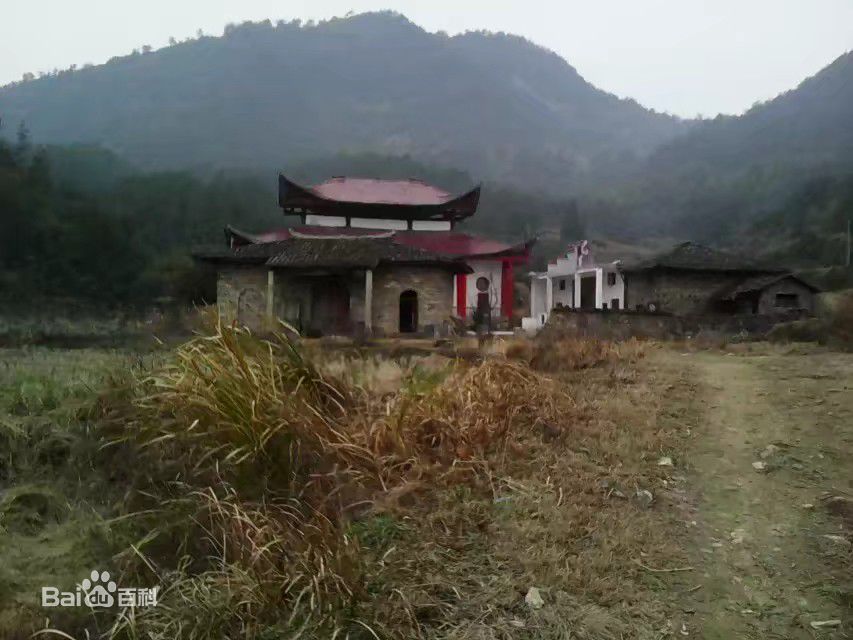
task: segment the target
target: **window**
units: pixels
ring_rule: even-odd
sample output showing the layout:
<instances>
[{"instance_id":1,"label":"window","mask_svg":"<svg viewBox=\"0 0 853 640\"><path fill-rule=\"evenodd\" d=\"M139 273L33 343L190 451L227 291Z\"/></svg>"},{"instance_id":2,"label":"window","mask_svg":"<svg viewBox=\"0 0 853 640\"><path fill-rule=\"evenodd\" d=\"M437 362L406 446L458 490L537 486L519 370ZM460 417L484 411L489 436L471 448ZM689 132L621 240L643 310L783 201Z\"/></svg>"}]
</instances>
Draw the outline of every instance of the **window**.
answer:
<instances>
[{"instance_id":1,"label":"window","mask_svg":"<svg viewBox=\"0 0 853 640\"><path fill-rule=\"evenodd\" d=\"M559 289L560 291L564 291L566 288L566 281L565 279L561 279L559 282Z\"/></svg>"},{"instance_id":2,"label":"window","mask_svg":"<svg viewBox=\"0 0 853 640\"><path fill-rule=\"evenodd\" d=\"M607 302L603 302L602 304L602 308L603 310L607 310L608 308L608 304Z\"/></svg>"},{"instance_id":3,"label":"window","mask_svg":"<svg viewBox=\"0 0 853 640\"><path fill-rule=\"evenodd\" d=\"M607 285L610 286L615 286L616 284L616 276L615 272L611 272L607 273Z\"/></svg>"},{"instance_id":4,"label":"window","mask_svg":"<svg viewBox=\"0 0 853 640\"><path fill-rule=\"evenodd\" d=\"M611 308L617 310L621 309L620 308L620 302L618 298L613 298L611 301Z\"/></svg>"},{"instance_id":5,"label":"window","mask_svg":"<svg viewBox=\"0 0 853 640\"><path fill-rule=\"evenodd\" d=\"M799 308L798 296L797 294L785 293L778 293L775 297L775 306L778 308Z\"/></svg>"},{"instance_id":6,"label":"window","mask_svg":"<svg viewBox=\"0 0 853 640\"><path fill-rule=\"evenodd\" d=\"M478 277L476 281L476 287L478 291L483 292L487 292L489 288L490 283L488 278L484 277Z\"/></svg>"}]
</instances>

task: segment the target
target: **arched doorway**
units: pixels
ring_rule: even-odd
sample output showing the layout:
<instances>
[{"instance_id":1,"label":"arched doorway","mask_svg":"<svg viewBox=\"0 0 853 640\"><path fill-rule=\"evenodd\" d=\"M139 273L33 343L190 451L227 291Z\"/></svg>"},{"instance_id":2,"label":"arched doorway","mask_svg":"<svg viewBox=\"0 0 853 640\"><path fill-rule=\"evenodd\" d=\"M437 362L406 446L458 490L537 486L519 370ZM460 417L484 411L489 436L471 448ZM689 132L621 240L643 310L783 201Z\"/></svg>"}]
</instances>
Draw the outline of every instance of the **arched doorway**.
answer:
<instances>
[{"instance_id":1,"label":"arched doorway","mask_svg":"<svg viewBox=\"0 0 853 640\"><path fill-rule=\"evenodd\" d=\"M401 293L399 303L399 329L400 333L413 333L417 331L418 327L418 302L417 293L413 290L408 290Z\"/></svg>"}]
</instances>

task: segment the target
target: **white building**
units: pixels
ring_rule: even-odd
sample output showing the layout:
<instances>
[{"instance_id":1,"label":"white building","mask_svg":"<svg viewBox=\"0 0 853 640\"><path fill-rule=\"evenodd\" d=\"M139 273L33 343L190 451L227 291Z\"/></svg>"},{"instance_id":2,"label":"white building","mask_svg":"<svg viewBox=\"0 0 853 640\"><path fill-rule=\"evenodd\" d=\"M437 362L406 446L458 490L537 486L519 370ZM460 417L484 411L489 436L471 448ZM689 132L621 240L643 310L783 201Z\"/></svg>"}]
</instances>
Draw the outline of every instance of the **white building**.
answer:
<instances>
[{"instance_id":1,"label":"white building","mask_svg":"<svg viewBox=\"0 0 853 640\"><path fill-rule=\"evenodd\" d=\"M569 246L567 252L556 260L549 263L546 272L530 272L530 316L522 320L522 327L528 331L536 331L546 323L552 309L561 307L579 309L624 309L624 278L619 268L620 262L596 263L586 240Z\"/></svg>"}]
</instances>

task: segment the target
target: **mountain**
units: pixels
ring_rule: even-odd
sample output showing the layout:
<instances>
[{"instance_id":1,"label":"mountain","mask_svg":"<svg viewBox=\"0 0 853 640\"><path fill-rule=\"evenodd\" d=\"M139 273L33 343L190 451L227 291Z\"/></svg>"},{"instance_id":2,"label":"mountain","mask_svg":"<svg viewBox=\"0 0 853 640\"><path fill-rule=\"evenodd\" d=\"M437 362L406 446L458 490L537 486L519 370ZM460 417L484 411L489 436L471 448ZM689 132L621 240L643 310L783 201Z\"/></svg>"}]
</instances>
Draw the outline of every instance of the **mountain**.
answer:
<instances>
[{"instance_id":1,"label":"mountain","mask_svg":"<svg viewBox=\"0 0 853 640\"><path fill-rule=\"evenodd\" d=\"M608 175L659 147L690 126L677 118L648 110L631 100L620 99L589 84L562 58L517 36L479 32L450 37L441 33L428 33L399 14L381 12L329 20L315 25L261 22L228 27L222 37L203 37L164 48L112 59L105 65L64 71L0 88L0 116L7 123L25 122L37 142L60 144L76 143L102 145L144 168L261 168L268 171L293 162L345 151L411 155L419 160L459 167L475 175L553 191L565 191L589 176Z\"/></svg>"},{"instance_id":2,"label":"mountain","mask_svg":"<svg viewBox=\"0 0 853 640\"><path fill-rule=\"evenodd\" d=\"M847 52L813 76L803 81L798 87L764 103L758 104L739 117L723 116L697 124L684 135L661 147L649 159L649 165L661 171L694 171L701 168L729 173L742 171L756 165L775 165L792 168L842 164L853 166L853 52Z\"/></svg>"},{"instance_id":3,"label":"mountain","mask_svg":"<svg viewBox=\"0 0 853 640\"><path fill-rule=\"evenodd\" d=\"M641 236L656 233L709 242L743 244L756 230L757 223L784 209L784 219L798 228L808 218L809 226L816 220L810 213L810 195L825 192L825 185L846 184L845 176L853 171L853 53L847 53L790 91L754 107L741 116L722 116L693 124L685 133L662 145L634 167L630 178L610 185L609 192L591 206L602 215L593 216L593 226L602 233L625 233ZM838 216L822 218L822 234L840 234ZM761 237L767 240L774 227L762 224ZM812 249L814 259L825 253L825 249Z\"/></svg>"}]
</instances>

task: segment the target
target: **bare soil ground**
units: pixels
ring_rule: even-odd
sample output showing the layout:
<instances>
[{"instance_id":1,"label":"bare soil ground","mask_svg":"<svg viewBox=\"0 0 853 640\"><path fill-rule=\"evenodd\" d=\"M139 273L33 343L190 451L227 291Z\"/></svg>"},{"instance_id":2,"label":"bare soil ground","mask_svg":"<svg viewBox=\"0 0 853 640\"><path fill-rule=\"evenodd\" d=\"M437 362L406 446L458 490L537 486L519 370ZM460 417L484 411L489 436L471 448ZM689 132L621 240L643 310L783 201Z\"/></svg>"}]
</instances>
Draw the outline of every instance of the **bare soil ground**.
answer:
<instances>
[{"instance_id":1,"label":"bare soil ground","mask_svg":"<svg viewBox=\"0 0 853 640\"><path fill-rule=\"evenodd\" d=\"M691 434L683 459L674 463L672 503L685 519L685 542L691 564L666 573L676 606L675 635L709 638L842 638L853 636L853 575L851 571L851 541L853 474L853 355L802 347L775 347L756 345L734 352L686 352L665 348L655 355L658 362L694 380L692 396L672 405L672 410L681 411Z\"/></svg>"}]
</instances>

